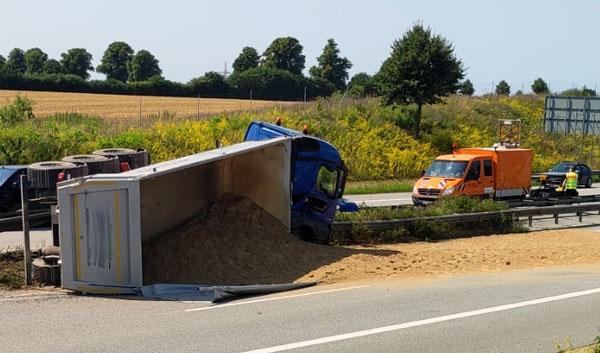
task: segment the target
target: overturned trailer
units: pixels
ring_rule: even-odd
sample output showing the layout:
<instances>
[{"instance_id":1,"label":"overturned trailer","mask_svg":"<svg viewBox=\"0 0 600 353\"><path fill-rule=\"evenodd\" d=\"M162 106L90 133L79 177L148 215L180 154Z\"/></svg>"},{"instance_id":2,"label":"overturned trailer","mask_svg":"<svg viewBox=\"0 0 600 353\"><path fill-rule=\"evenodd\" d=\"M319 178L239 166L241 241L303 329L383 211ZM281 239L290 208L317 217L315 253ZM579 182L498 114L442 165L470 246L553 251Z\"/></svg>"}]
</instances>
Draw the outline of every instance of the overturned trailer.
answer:
<instances>
[{"instance_id":1,"label":"overturned trailer","mask_svg":"<svg viewBox=\"0 0 600 353\"><path fill-rule=\"evenodd\" d=\"M143 266L142 245L150 240L179 226L206 209L224 194L230 192L247 197L279 220L289 231L291 224L291 168L292 138L281 137L262 141L250 141L148 166L118 174L100 174L59 183L58 189L60 236L62 259L62 282L64 288L93 293L128 293L143 285ZM164 256L177 256L172 253Z\"/></svg>"}]
</instances>

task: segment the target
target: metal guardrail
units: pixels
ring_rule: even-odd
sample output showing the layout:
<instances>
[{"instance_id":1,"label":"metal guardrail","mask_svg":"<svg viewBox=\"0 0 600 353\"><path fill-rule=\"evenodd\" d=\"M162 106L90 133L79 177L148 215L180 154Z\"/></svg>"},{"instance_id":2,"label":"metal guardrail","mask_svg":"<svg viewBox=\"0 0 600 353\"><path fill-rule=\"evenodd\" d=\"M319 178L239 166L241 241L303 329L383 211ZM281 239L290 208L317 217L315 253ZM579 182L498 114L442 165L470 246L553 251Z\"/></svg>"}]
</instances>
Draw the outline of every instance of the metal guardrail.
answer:
<instances>
[{"instance_id":1,"label":"metal guardrail","mask_svg":"<svg viewBox=\"0 0 600 353\"><path fill-rule=\"evenodd\" d=\"M17 212L11 212L10 214L6 214L4 217L0 218L0 232L4 231L15 230L20 230L22 226L22 219L21 212L19 211ZM29 221L34 225L43 223L48 222L49 224L51 215L49 211L45 211L39 212L32 211L29 216Z\"/></svg>"},{"instance_id":2,"label":"metal guardrail","mask_svg":"<svg viewBox=\"0 0 600 353\"><path fill-rule=\"evenodd\" d=\"M408 227L416 224L419 222L426 222L433 221L445 223L467 223L501 219L507 217L514 218L527 217L531 226L533 220L533 216L548 215L553 215L557 225L559 214L577 214L581 223L584 212L596 211L600 211L600 203L591 203L587 204L565 205L542 207L536 207L474 213L412 218L389 220L365 221L352 221L334 222L331 230L339 232L347 232L351 231L353 226L361 225L370 230L379 231Z\"/></svg>"}]
</instances>

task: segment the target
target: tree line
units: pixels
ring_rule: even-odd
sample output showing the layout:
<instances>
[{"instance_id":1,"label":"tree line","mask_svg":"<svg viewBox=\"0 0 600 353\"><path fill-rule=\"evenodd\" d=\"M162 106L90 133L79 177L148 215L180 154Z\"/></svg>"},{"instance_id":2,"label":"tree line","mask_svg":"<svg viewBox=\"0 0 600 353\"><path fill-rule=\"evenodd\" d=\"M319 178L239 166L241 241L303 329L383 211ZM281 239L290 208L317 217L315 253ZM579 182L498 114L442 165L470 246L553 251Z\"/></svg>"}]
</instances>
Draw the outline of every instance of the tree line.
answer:
<instances>
[{"instance_id":1,"label":"tree line","mask_svg":"<svg viewBox=\"0 0 600 353\"><path fill-rule=\"evenodd\" d=\"M19 48L12 49L6 58L0 55L0 88L8 89L38 90L101 93L242 98L292 100L310 99L320 96L330 96L335 90L345 90L351 63L346 57L341 57L337 44L333 39L329 39L316 65L310 68L308 78L302 72L305 67L305 57L302 53L303 47L296 38L290 37L276 38L261 56L255 48L245 47L233 63L234 73L228 77L216 72L208 72L185 83L171 81L164 78L157 58L147 50L134 51L130 45L124 42L113 42L106 48L100 63L95 69L92 65L92 54L83 48L73 48L61 54L60 60L52 59L39 48L32 48L25 51ZM92 71L107 75L105 80L89 80Z\"/></svg>"}]
</instances>

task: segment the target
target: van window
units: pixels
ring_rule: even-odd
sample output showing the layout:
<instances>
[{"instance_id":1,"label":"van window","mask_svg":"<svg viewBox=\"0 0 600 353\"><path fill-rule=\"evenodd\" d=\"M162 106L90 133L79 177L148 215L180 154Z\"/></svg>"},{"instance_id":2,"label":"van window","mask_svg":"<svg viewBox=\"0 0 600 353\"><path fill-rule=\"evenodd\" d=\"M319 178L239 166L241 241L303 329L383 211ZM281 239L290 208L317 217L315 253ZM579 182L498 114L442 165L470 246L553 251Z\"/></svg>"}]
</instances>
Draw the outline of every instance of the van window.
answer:
<instances>
[{"instance_id":1,"label":"van window","mask_svg":"<svg viewBox=\"0 0 600 353\"><path fill-rule=\"evenodd\" d=\"M324 165L320 167L317 178L317 183L316 185L318 190L326 194L330 198L334 198L336 194L336 187L338 179L338 171L336 170L331 171Z\"/></svg>"},{"instance_id":2,"label":"van window","mask_svg":"<svg viewBox=\"0 0 600 353\"><path fill-rule=\"evenodd\" d=\"M488 177L493 175L492 161L490 160L484 160L484 176Z\"/></svg>"},{"instance_id":3,"label":"van window","mask_svg":"<svg viewBox=\"0 0 600 353\"><path fill-rule=\"evenodd\" d=\"M467 175L467 180L479 180L480 175L481 163L478 159L477 161L474 161L471 166Z\"/></svg>"}]
</instances>

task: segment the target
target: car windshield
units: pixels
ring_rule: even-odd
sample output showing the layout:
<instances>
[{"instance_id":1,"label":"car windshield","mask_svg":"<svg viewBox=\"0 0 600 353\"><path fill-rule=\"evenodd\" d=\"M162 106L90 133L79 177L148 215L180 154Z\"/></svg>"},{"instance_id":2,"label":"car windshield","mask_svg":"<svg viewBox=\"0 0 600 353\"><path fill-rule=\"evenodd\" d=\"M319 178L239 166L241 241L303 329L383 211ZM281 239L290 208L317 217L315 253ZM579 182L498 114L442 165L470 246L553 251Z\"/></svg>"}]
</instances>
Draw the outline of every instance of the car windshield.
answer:
<instances>
[{"instance_id":1,"label":"car windshield","mask_svg":"<svg viewBox=\"0 0 600 353\"><path fill-rule=\"evenodd\" d=\"M462 177L468 164L468 161L459 161L439 160L435 160L431 165L424 176L436 177L440 177L457 178Z\"/></svg>"},{"instance_id":2,"label":"car windshield","mask_svg":"<svg viewBox=\"0 0 600 353\"><path fill-rule=\"evenodd\" d=\"M3 185L6 180L8 180L14 173L16 171L12 169L0 168L0 185Z\"/></svg>"},{"instance_id":3,"label":"car windshield","mask_svg":"<svg viewBox=\"0 0 600 353\"><path fill-rule=\"evenodd\" d=\"M573 166L572 164L560 163L552 168L550 171L550 172L554 172L565 173L569 171L569 168Z\"/></svg>"}]
</instances>

